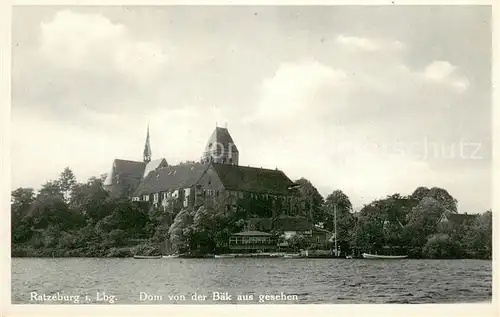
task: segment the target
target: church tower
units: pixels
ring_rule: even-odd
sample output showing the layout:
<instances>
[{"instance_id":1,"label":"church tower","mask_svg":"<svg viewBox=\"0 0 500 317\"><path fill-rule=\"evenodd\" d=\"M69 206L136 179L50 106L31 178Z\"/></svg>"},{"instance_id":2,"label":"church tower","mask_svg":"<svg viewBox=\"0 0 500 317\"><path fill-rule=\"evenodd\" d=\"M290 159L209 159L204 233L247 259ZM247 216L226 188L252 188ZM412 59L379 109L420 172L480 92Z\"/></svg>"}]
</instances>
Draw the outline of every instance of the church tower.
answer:
<instances>
[{"instance_id":1,"label":"church tower","mask_svg":"<svg viewBox=\"0 0 500 317\"><path fill-rule=\"evenodd\" d=\"M211 135L206 145L205 150L202 155L201 163L210 163L210 162L234 165L238 165L239 159L239 153L237 148L227 128L217 127L216 128Z\"/></svg>"},{"instance_id":2,"label":"church tower","mask_svg":"<svg viewBox=\"0 0 500 317\"><path fill-rule=\"evenodd\" d=\"M150 162L152 153L151 150L150 141L149 126L148 124L147 131L147 135L144 149L143 156L143 160L146 164Z\"/></svg>"}]
</instances>

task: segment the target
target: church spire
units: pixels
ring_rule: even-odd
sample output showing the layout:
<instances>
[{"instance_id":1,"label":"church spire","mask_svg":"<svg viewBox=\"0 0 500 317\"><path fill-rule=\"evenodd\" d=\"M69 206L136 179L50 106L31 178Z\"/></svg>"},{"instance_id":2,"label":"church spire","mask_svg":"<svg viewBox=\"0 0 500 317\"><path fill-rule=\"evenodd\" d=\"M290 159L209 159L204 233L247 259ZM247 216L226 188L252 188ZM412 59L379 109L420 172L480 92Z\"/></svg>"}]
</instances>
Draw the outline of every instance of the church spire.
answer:
<instances>
[{"instance_id":1,"label":"church spire","mask_svg":"<svg viewBox=\"0 0 500 317\"><path fill-rule=\"evenodd\" d=\"M143 159L146 164L150 162L151 161L151 157L152 151L151 153L150 138L149 129L149 125L148 123L147 132L147 133L145 145L143 155Z\"/></svg>"}]
</instances>

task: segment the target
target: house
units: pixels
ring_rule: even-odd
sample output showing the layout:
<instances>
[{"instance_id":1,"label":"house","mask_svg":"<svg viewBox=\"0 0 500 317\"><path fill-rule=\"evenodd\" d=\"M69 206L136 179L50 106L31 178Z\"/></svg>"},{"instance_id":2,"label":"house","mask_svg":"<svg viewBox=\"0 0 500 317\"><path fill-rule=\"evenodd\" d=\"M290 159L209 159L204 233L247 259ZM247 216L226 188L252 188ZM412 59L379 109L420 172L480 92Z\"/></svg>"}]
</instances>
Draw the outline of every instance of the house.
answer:
<instances>
[{"instance_id":1,"label":"house","mask_svg":"<svg viewBox=\"0 0 500 317\"><path fill-rule=\"evenodd\" d=\"M479 215L477 214L461 214L449 212L444 212L440 217L437 222L438 227L441 231L452 230L457 230L466 226L470 226L475 222Z\"/></svg>"},{"instance_id":2,"label":"house","mask_svg":"<svg viewBox=\"0 0 500 317\"><path fill-rule=\"evenodd\" d=\"M281 216L276 219L275 223L275 227L281 229L282 233L282 237L285 241L291 238L297 234L301 234L312 238L313 230L312 232L313 226L309 219L304 216L297 216L293 217L284 215L286 216Z\"/></svg>"},{"instance_id":3,"label":"house","mask_svg":"<svg viewBox=\"0 0 500 317\"><path fill-rule=\"evenodd\" d=\"M310 239L311 237L311 243L316 245L320 247L323 245L330 243L333 243L335 238L335 234L332 232L328 230L321 228L314 226L316 227L312 227Z\"/></svg>"},{"instance_id":4,"label":"house","mask_svg":"<svg viewBox=\"0 0 500 317\"><path fill-rule=\"evenodd\" d=\"M245 253L246 252L259 252L257 251L268 252L275 251L277 247L277 242L276 237L269 233L256 231L244 231L246 232L237 233L230 236L229 243L229 248L234 251Z\"/></svg>"}]
</instances>

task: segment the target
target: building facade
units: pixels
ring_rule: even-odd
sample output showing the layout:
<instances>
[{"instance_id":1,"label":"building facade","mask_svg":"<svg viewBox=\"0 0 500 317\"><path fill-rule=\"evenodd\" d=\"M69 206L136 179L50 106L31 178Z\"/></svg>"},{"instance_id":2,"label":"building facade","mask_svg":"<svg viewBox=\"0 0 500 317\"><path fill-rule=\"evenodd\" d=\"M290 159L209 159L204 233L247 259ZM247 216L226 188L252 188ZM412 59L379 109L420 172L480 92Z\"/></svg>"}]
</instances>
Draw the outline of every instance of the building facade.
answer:
<instances>
[{"instance_id":1,"label":"building facade","mask_svg":"<svg viewBox=\"0 0 500 317\"><path fill-rule=\"evenodd\" d=\"M239 152L227 128L216 127L209 139L199 161L175 165L169 165L165 158L152 160L149 129L148 128L142 162L138 161L114 160L111 170L104 183L104 188L116 197L129 197L133 200L149 202L152 206L165 208L171 204L180 208L214 204L215 200L224 202L226 208L236 208L240 206L259 219L274 219L287 218L299 219L305 231L309 225L303 213L305 202L300 196L295 183L287 177L285 173L277 169L266 169L239 165ZM260 227L255 230L269 231L273 228Z\"/></svg>"}]
</instances>

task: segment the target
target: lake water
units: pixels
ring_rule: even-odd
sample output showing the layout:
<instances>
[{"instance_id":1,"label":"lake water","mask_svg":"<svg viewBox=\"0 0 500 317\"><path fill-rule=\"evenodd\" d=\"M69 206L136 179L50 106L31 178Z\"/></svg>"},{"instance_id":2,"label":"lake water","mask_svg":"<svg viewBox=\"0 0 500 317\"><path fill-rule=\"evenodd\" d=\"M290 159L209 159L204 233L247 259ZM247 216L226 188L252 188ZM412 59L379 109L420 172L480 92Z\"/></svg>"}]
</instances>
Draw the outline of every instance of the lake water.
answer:
<instances>
[{"instance_id":1,"label":"lake water","mask_svg":"<svg viewBox=\"0 0 500 317\"><path fill-rule=\"evenodd\" d=\"M58 258L54 259L16 258L12 260L12 304L49 304L74 303L76 297L79 304L106 304L110 302L117 304L209 304L227 303L236 304L279 303L434 303L485 302L492 300L492 262L485 260L400 260L324 259L262 259L240 258L212 259L162 259L142 260L109 258L105 259L83 258ZM226 292L232 297L215 301L213 292L220 292L218 299ZM43 294L53 297L41 301ZM141 293L143 298L148 294L150 299L141 300Z\"/></svg>"}]
</instances>

